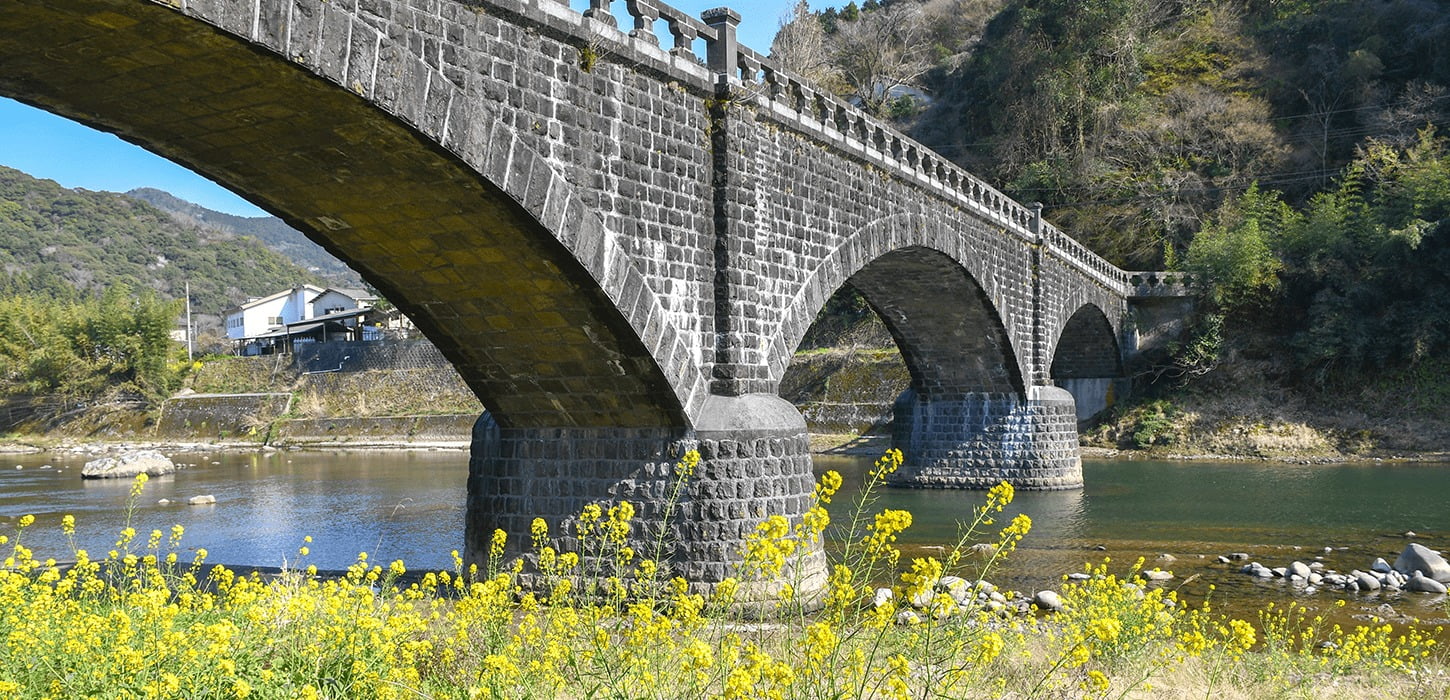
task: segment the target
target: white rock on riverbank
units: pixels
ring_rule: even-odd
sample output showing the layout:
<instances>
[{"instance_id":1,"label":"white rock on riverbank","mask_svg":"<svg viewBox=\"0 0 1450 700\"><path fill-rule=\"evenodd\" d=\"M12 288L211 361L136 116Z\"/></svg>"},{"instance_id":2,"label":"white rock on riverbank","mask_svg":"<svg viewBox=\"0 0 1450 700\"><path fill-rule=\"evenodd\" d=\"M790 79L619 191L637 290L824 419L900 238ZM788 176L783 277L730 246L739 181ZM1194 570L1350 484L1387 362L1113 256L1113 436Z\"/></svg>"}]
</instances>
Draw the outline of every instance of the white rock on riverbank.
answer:
<instances>
[{"instance_id":1,"label":"white rock on riverbank","mask_svg":"<svg viewBox=\"0 0 1450 700\"><path fill-rule=\"evenodd\" d=\"M177 467L169 458L154 450L140 450L124 453L117 457L105 457L87 462L81 472L82 478L91 479L118 478L133 478L139 474L145 473L149 476L160 476L174 473Z\"/></svg>"},{"instance_id":2,"label":"white rock on riverbank","mask_svg":"<svg viewBox=\"0 0 1450 700\"><path fill-rule=\"evenodd\" d=\"M1450 564L1436 551L1417 543L1410 543L1396 560L1393 568L1403 574L1410 575L1417 571L1422 573L1427 577L1441 583L1450 582Z\"/></svg>"}]
</instances>

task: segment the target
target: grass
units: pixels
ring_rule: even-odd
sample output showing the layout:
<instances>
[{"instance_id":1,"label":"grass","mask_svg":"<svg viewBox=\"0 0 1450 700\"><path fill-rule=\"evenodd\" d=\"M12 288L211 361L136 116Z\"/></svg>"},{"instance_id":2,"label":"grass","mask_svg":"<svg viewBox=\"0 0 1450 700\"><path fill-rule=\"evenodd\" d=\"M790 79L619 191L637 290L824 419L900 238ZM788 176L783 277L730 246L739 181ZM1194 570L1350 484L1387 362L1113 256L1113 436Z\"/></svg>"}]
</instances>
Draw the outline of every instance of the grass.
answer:
<instances>
[{"instance_id":1,"label":"grass","mask_svg":"<svg viewBox=\"0 0 1450 700\"><path fill-rule=\"evenodd\" d=\"M1236 620L1181 602L1172 590L1139 582L1139 563L1115 573L1112 561L1089 567L1087 579L1062 586L1063 612L1021 615L991 595L983 577L1029 533L1032 522L1022 515L1003 525L993 521L1015 494L1009 485L998 485L942 555L903 561L894 539L912 523L910 512L872 509L872 492L901 461L893 451L870 472L866 488L838 522L829 513L841 477L827 472L815 488L816 505L797 521L767 517L745 543L737 576L704 588L673 576L659 555L666 543L639 541L628 502L590 505L566 528L535 520L523 557L509 557L508 535L495 533L488 562L469 567L454 552L454 571L411 573L403 562L374 563L364 553L341 578L321 578L306 562L310 540L299 543L297 567L269 580L206 565L204 549L190 562L178 561L181 527L142 536L128 525L103 557L72 549L73 567L39 557L23 545L30 517L0 543L11 551L0 567L0 694L6 697L397 698L859 698L1296 697L1383 695L1444 696L1450 689L1444 660L1427 632L1375 626L1342 630L1295 607L1267 609L1258 620ZM824 585L811 585L801 576L827 536L835 540ZM678 501L697 467L696 456L686 455L670 502ZM966 555L979 540L997 548L986 562ZM563 534L581 543L576 551L556 548ZM140 477L132 489L133 504L146 484ZM76 522L67 516L62 527L73 537Z\"/></svg>"}]
</instances>

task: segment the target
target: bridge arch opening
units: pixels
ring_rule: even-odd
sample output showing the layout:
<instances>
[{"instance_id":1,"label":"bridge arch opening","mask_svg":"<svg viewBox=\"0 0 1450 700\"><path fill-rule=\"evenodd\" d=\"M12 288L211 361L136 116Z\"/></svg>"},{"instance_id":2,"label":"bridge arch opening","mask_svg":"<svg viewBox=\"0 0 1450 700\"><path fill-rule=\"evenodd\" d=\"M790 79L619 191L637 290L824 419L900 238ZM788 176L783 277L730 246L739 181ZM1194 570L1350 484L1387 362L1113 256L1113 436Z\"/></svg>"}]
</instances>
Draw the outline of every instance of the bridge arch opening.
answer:
<instances>
[{"instance_id":1,"label":"bridge arch opening","mask_svg":"<svg viewBox=\"0 0 1450 700\"><path fill-rule=\"evenodd\" d=\"M860 366L845 383L879 397L883 384L904 385L887 413L878 406L869 428L890 435L891 445L903 451L906 463L891 479L894 484L913 487L986 488L1006 480L1023 489L1063 489L1082 485L1071 396L1054 386L1027 386L1002 311L968 268L951 255L923 244L902 246L863 261L820 308L826 309L801 336L818 345L823 326L839 325L839 315L868 321L873 311L900 355L899 365L907 376L892 377L893 364L878 357L853 361ZM794 365L806 371L789 371L781 386L785 393L825 389L832 379L821 376L831 368L851 365L853 357L822 362L821 353L810 353ZM827 401L804 406L802 411L819 425L821 416L845 413L861 424L862 414ZM887 345L877 334L875 346ZM869 331L861 339L871 341Z\"/></svg>"},{"instance_id":2,"label":"bridge arch opening","mask_svg":"<svg viewBox=\"0 0 1450 700\"><path fill-rule=\"evenodd\" d=\"M407 92L423 73L396 78L397 94L362 96L327 73L345 69L313 55L307 66L160 3L90 0L62 3L16 0L0 13L0 94L110 133L204 175L279 216L355 269L409 316L455 366L501 426L564 427L636 426L677 429L687 425L688 382L672 381L643 337L645 328L664 324L648 302L625 308L572 246L597 229L547 227L530 207L527 193L557 194L554 183L505 137L479 155L484 162L466 163L459 145L470 139L488 141L490 116L481 110L465 115L481 123L456 123L436 138L426 133L459 114ZM557 221L579 222L588 216L566 217L567 197L559 197ZM503 161L501 170L488 170L491 161Z\"/></svg>"},{"instance_id":3,"label":"bridge arch opening","mask_svg":"<svg viewBox=\"0 0 1450 700\"><path fill-rule=\"evenodd\" d=\"M1119 343L1109 320L1103 310L1094 304L1088 303L1077 309L1064 325L1056 343L1049 375L1054 384L1068 391L1075 398L1077 419L1084 422L1114 404L1123 382L1123 365Z\"/></svg>"},{"instance_id":4,"label":"bridge arch opening","mask_svg":"<svg viewBox=\"0 0 1450 700\"><path fill-rule=\"evenodd\" d=\"M970 395L1024 396L1023 382L997 309L969 272L945 253L923 246L908 246L883 254L855 271L816 311L781 382L781 394L799 406L817 433L890 435L894 421L893 404L905 393L954 401Z\"/></svg>"}]
</instances>

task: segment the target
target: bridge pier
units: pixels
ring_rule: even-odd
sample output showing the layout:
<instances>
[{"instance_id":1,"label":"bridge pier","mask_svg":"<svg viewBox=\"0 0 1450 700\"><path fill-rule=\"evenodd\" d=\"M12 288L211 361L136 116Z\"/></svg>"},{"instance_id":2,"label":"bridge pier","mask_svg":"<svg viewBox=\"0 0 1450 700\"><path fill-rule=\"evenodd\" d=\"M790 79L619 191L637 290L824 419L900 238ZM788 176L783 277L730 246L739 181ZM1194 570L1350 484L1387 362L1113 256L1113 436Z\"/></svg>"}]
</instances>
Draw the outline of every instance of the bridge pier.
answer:
<instances>
[{"instance_id":1,"label":"bridge pier","mask_svg":"<svg viewBox=\"0 0 1450 700\"><path fill-rule=\"evenodd\" d=\"M465 562L486 569L493 530L502 529L508 536L507 559L529 551L531 521L538 516L548 522L555 546L578 552L580 543L573 537L573 524L583 507L595 502L605 507L628 500L636 511L630 545L643 557L649 557L664 526L664 554L677 574L702 591L737 573L746 538L768 515L783 514L795 524L812 504L814 480L805 422L794 406L774 395L757 394L737 397L711 396L694 428L503 428L486 412L475 425L468 483ZM739 600L770 595L779 583L789 582L801 593L821 589L825 579L824 554L816 547L781 581L742 585ZM701 462L685 480L666 522L666 508L677 482L676 464L688 449L698 449Z\"/></svg>"},{"instance_id":2,"label":"bridge pier","mask_svg":"<svg viewBox=\"0 0 1450 700\"><path fill-rule=\"evenodd\" d=\"M1044 490L1080 488L1083 483L1073 396L1063 389L1047 386L1031 386L1026 401L1014 393L978 393L950 399L925 397L908 388L894 405L893 443L904 452L905 462L891 480L892 485L928 488L989 488L1005 480L1019 489Z\"/></svg>"}]
</instances>

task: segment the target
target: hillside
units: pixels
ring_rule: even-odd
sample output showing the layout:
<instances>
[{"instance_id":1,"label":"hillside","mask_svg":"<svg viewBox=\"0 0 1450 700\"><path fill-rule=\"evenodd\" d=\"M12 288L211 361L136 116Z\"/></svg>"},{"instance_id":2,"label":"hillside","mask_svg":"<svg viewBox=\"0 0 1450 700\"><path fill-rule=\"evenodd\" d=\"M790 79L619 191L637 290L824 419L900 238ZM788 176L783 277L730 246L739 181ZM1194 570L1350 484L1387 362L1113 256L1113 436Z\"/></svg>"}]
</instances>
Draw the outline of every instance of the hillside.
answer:
<instances>
[{"instance_id":1,"label":"hillside","mask_svg":"<svg viewBox=\"0 0 1450 700\"><path fill-rule=\"evenodd\" d=\"M1299 206L1327 187L1369 142L1408 148L1426 125L1450 126L1450 10L1434 0L1200 0L1110 0L1088 3L1059 0L869 0L813 12L803 2L777 39L772 54L797 71L895 122L926 144L1024 202L1042 201L1048 217L1118 265L1133 269L1161 268L1182 257L1203 221L1225 202L1257 183Z\"/></svg>"},{"instance_id":2,"label":"hillside","mask_svg":"<svg viewBox=\"0 0 1450 700\"><path fill-rule=\"evenodd\" d=\"M1450 449L1450 418L1439 399L1450 392L1450 274L1450 140L1450 9L1432 0L1103 0L869 0L816 11L801 3L771 52L790 67L880 115L1019 200L1044 202L1047 217L1114 263L1129 269L1183 269L1200 273L1199 315L1176 350L1135 367L1142 402L1092 435L1102 443L1250 454L1427 451ZM855 344L867 319L843 290L812 332L812 347Z\"/></svg>"},{"instance_id":3,"label":"hillside","mask_svg":"<svg viewBox=\"0 0 1450 700\"><path fill-rule=\"evenodd\" d=\"M140 188L129 191L126 195L146 202L170 214L180 222L254 238L259 242L319 276L333 286L359 288L364 285L355 271L277 217L243 217L212 210L178 198L166 192L151 188Z\"/></svg>"},{"instance_id":4,"label":"hillside","mask_svg":"<svg viewBox=\"0 0 1450 700\"><path fill-rule=\"evenodd\" d=\"M0 167L0 293L38 293L60 298L99 293L115 285L154 290L164 299L181 299L189 282L195 312L215 315L231 305L303 282L317 282L317 278L253 238L222 229L185 223L146 202L120 194L63 188L53 181L37 179L13 169Z\"/></svg>"}]
</instances>

